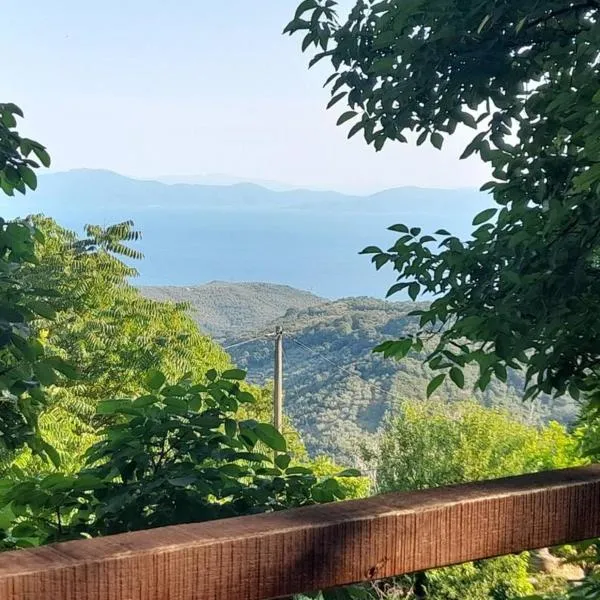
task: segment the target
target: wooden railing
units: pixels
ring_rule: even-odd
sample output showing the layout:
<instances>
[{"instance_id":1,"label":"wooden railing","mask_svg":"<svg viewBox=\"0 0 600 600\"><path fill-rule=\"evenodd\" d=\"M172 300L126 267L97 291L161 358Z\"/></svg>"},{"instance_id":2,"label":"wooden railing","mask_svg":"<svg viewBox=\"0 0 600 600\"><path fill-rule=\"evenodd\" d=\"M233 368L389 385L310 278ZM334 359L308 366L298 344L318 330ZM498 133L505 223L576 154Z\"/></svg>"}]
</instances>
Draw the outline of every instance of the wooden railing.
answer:
<instances>
[{"instance_id":1,"label":"wooden railing","mask_svg":"<svg viewBox=\"0 0 600 600\"><path fill-rule=\"evenodd\" d=\"M89 540L75 541L34 549L0 554L0 600L261 600L370 580L600 536L600 466L591 466L411 493L389 494L368 499L308 507L277 513L156 529Z\"/></svg>"}]
</instances>

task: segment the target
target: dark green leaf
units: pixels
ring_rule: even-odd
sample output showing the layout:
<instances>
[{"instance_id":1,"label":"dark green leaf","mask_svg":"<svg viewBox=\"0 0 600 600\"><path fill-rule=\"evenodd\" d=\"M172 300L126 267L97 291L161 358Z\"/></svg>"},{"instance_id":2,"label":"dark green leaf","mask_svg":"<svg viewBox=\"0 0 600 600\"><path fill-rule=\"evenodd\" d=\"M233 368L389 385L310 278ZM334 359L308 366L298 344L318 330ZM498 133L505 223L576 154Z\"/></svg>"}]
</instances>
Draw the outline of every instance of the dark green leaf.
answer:
<instances>
[{"instance_id":1,"label":"dark green leaf","mask_svg":"<svg viewBox=\"0 0 600 600\"><path fill-rule=\"evenodd\" d=\"M410 298L414 301L415 301L418 296L420 292L420 286L417 282L412 282L408 287L408 293Z\"/></svg>"},{"instance_id":2,"label":"dark green leaf","mask_svg":"<svg viewBox=\"0 0 600 600\"><path fill-rule=\"evenodd\" d=\"M429 383L427 387L427 397L429 398L440 386L444 381L446 376L445 372L434 377Z\"/></svg>"},{"instance_id":3,"label":"dark green leaf","mask_svg":"<svg viewBox=\"0 0 600 600\"><path fill-rule=\"evenodd\" d=\"M56 312L53 306L46 302L37 299L33 299L28 302L28 306L32 311L38 315L47 319L52 320L56 317Z\"/></svg>"},{"instance_id":4,"label":"dark green leaf","mask_svg":"<svg viewBox=\"0 0 600 600\"><path fill-rule=\"evenodd\" d=\"M291 459L289 455L285 454L278 454L275 458L275 463L278 468L285 471L289 466Z\"/></svg>"},{"instance_id":5,"label":"dark green leaf","mask_svg":"<svg viewBox=\"0 0 600 600\"><path fill-rule=\"evenodd\" d=\"M431 136L431 142L434 147L438 149L438 150L442 148L444 140L442 135L438 132L434 132Z\"/></svg>"},{"instance_id":6,"label":"dark green leaf","mask_svg":"<svg viewBox=\"0 0 600 600\"><path fill-rule=\"evenodd\" d=\"M147 388L152 391L160 390L166 381L166 377L162 372L157 369L152 369L147 372L145 379L145 384Z\"/></svg>"},{"instance_id":7,"label":"dark green leaf","mask_svg":"<svg viewBox=\"0 0 600 600\"><path fill-rule=\"evenodd\" d=\"M336 477L340 477L344 478L351 477L359 477L361 476L361 472L359 470L355 469L346 469L336 474Z\"/></svg>"},{"instance_id":8,"label":"dark green leaf","mask_svg":"<svg viewBox=\"0 0 600 600\"><path fill-rule=\"evenodd\" d=\"M222 372L222 378L228 380L244 380L246 377L246 371L239 369L232 369Z\"/></svg>"},{"instance_id":9,"label":"dark green leaf","mask_svg":"<svg viewBox=\"0 0 600 600\"><path fill-rule=\"evenodd\" d=\"M457 386L462 389L464 388L465 382L463 371L458 367L452 367L449 372L450 377L453 382Z\"/></svg>"},{"instance_id":10,"label":"dark green leaf","mask_svg":"<svg viewBox=\"0 0 600 600\"><path fill-rule=\"evenodd\" d=\"M266 444L270 448L277 451L284 452L287 450L287 446L284 436L273 426L266 423L257 423L253 430L259 440Z\"/></svg>"},{"instance_id":11,"label":"dark green leaf","mask_svg":"<svg viewBox=\"0 0 600 600\"><path fill-rule=\"evenodd\" d=\"M357 115L357 112L355 111L350 110L343 113L339 118L336 123L338 126L341 125L347 121L351 119Z\"/></svg>"},{"instance_id":12,"label":"dark green leaf","mask_svg":"<svg viewBox=\"0 0 600 600\"><path fill-rule=\"evenodd\" d=\"M478 214L473 220L473 226L477 226L482 224L490 220L497 212L497 208L491 208L483 211Z\"/></svg>"}]
</instances>

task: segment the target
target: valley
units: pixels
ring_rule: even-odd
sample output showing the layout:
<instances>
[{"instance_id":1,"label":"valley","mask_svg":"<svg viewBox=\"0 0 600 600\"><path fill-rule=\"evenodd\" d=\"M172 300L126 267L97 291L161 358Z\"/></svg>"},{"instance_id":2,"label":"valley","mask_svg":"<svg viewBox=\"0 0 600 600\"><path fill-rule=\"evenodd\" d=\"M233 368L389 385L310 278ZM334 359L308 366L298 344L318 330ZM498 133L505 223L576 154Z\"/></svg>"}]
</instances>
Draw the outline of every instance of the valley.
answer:
<instances>
[{"instance_id":1,"label":"valley","mask_svg":"<svg viewBox=\"0 0 600 600\"><path fill-rule=\"evenodd\" d=\"M202 329L220 341L238 366L247 370L250 381L263 385L273 378L273 347L272 334L276 325L284 327L284 395L285 411L301 434L312 455L326 454L348 464L355 462L357 445L373 438L392 409L402 400L424 400L427 383L432 376L418 355L410 355L400 362L385 358L371 351L378 343L410 331L416 325L408 313L415 308L412 302L389 302L366 297L347 298L331 301L287 287L262 283L211 283L194 287L142 288L142 293L150 297L189 303L191 315ZM487 406L505 409L526 423L539 423L551 420L568 423L576 416L576 407L570 399L542 397L532 405L521 402L522 375L511 371L507 384L493 380L485 393L471 391L475 380L475 370L467 371L467 384L463 391L448 382L437 390L436 396L449 402L472 398Z\"/></svg>"}]
</instances>

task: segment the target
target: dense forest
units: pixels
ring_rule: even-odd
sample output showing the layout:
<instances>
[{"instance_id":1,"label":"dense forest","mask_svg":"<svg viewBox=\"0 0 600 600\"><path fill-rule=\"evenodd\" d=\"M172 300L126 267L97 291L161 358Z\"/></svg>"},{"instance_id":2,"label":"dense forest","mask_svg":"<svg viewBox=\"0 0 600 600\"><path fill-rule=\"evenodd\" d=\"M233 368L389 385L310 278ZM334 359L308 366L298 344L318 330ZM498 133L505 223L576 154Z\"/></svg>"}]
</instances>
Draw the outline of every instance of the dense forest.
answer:
<instances>
[{"instance_id":1,"label":"dense forest","mask_svg":"<svg viewBox=\"0 0 600 600\"><path fill-rule=\"evenodd\" d=\"M188 307L190 315L202 330L217 340L224 342L252 332L261 330L281 316L289 309L301 309L323 303L325 300L313 294L283 285L267 283L215 282L195 286L143 286L139 288L143 296L157 300L184 304Z\"/></svg>"},{"instance_id":2,"label":"dense forest","mask_svg":"<svg viewBox=\"0 0 600 600\"><path fill-rule=\"evenodd\" d=\"M248 370L250 380L263 384L273 377L273 344L268 335L277 323L284 327L284 372L286 412L303 436L309 450L313 454L328 454L346 462L356 460L355 442L376 433L385 417L400 401L424 399L432 371L425 365L420 354L410 354L401 361L387 359L380 353L374 353L373 349L391 335L403 335L416 330L417 320L407 314L416 307L409 302L388 302L365 298L354 298L328 302L300 310L292 309L264 329L226 342L233 346L229 351L237 364ZM474 397L485 406L506 408L524 422L535 424L555 420L566 424L572 422L576 415L576 404L569 398L551 398L543 396L530 403L522 403L523 375L512 371L506 383L495 380L483 391L473 389L476 379L475 368L466 371L464 390L447 381L434 394L450 402ZM235 345L256 337L260 339Z\"/></svg>"}]
</instances>

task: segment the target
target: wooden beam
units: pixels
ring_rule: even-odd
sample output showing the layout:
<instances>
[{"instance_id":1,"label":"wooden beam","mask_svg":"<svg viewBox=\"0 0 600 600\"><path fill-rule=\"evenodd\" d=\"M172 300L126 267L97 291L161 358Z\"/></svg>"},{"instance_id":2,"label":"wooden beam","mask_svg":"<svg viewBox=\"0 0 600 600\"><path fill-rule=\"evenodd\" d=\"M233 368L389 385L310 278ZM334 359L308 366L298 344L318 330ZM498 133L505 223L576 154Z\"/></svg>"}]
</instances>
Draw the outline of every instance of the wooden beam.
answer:
<instances>
[{"instance_id":1,"label":"wooden beam","mask_svg":"<svg viewBox=\"0 0 600 600\"><path fill-rule=\"evenodd\" d=\"M308 507L284 512L157 529L0 554L0 599L10 600L261 600L422 570L600 536L600 466L585 467L411 493L390 494L363 500Z\"/></svg>"}]
</instances>

